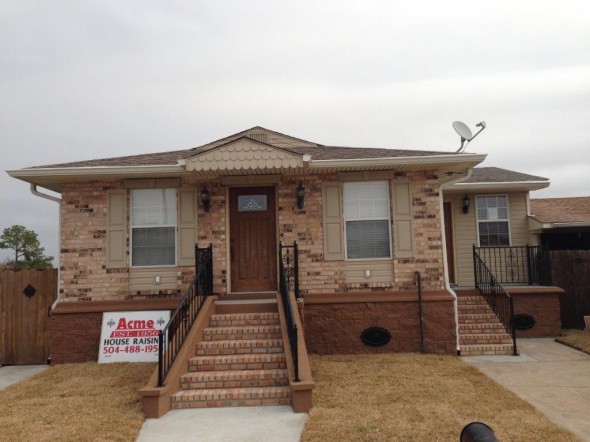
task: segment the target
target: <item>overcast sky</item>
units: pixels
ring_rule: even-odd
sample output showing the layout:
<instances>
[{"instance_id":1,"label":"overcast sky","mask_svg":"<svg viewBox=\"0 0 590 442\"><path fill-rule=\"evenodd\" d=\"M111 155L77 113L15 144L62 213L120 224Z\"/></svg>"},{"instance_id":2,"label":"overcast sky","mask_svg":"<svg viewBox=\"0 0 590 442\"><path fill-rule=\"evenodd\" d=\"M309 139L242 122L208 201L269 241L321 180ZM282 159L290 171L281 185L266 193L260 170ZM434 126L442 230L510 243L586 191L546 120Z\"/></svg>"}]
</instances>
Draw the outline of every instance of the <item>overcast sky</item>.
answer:
<instances>
[{"instance_id":1,"label":"overcast sky","mask_svg":"<svg viewBox=\"0 0 590 442\"><path fill-rule=\"evenodd\" d=\"M455 151L461 144L450 123L461 119L475 131L475 124L484 119L489 127L469 145L468 152L489 154L485 164L551 178L551 188L533 193L533 197L590 195L590 1L575 1L366 1L129 1L41 1L4 0L0 12L0 169L7 170L53 163L190 148L258 125L318 143L333 145ZM0 229L18 223L36 231L49 254L58 255L58 205L31 195L28 185L0 172Z\"/></svg>"}]
</instances>

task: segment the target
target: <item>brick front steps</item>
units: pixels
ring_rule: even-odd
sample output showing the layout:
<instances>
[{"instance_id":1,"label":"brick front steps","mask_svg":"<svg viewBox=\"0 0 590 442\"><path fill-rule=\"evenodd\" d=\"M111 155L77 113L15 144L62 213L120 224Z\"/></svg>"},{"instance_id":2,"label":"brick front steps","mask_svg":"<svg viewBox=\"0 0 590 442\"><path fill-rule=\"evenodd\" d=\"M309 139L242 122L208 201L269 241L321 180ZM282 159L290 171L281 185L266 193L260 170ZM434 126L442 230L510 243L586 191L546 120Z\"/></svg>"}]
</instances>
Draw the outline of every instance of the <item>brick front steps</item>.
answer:
<instances>
[{"instance_id":1,"label":"brick front steps","mask_svg":"<svg viewBox=\"0 0 590 442\"><path fill-rule=\"evenodd\" d=\"M210 317L209 326L203 330L203 340L197 344L196 356L190 359L188 366L189 372L181 376L180 383L181 390L172 395L171 409L240 406L281 405L290 405L290 390L278 313L245 313L215 314Z\"/></svg>"},{"instance_id":2,"label":"brick front steps","mask_svg":"<svg viewBox=\"0 0 590 442\"><path fill-rule=\"evenodd\" d=\"M459 330L460 353L462 356L479 355L513 355L513 350L512 339L491 309L483 297L475 290L455 290L458 296Z\"/></svg>"}]
</instances>

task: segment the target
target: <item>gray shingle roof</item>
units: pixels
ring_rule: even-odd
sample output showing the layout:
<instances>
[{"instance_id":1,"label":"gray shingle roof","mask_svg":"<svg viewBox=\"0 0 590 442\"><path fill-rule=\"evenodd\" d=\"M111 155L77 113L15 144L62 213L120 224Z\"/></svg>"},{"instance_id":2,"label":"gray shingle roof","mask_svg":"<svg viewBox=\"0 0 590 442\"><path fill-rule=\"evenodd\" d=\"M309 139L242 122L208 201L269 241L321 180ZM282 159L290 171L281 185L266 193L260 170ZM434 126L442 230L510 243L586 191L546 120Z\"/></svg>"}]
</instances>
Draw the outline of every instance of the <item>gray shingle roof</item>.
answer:
<instances>
[{"instance_id":1,"label":"gray shingle roof","mask_svg":"<svg viewBox=\"0 0 590 442\"><path fill-rule=\"evenodd\" d=\"M452 152L443 152L437 151L393 149L358 147L324 146L323 145L309 146L302 145L289 147L284 149L300 155L305 154L311 155L313 160L328 160L378 158L413 157L439 155L463 155ZM152 165L156 166L173 165L177 164L179 160L184 160L208 149L212 142L205 145L189 149L155 153L99 159L38 166L32 168L106 167L147 166ZM228 140L229 143L237 138L231 136L218 141Z\"/></svg>"},{"instance_id":2,"label":"gray shingle roof","mask_svg":"<svg viewBox=\"0 0 590 442\"><path fill-rule=\"evenodd\" d=\"M465 183L492 183L515 182L540 181L549 181L549 179L542 177L531 175L509 170L496 167L478 167L473 169L472 176Z\"/></svg>"}]
</instances>

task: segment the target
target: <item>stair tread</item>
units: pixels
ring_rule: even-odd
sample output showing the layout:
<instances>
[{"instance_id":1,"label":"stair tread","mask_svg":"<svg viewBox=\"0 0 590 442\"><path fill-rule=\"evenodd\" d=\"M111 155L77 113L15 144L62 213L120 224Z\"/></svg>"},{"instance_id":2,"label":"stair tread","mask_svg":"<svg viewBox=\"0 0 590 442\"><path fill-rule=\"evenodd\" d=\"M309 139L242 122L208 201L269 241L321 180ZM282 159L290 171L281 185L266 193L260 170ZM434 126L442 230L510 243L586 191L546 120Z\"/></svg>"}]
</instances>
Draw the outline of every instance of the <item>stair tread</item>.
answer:
<instances>
[{"instance_id":1,"label":"stair tread","mask_svg":"<svg viewBox=\"0 0 590 442\"><path fill-rule=\"evenodd\" d=\"M224 362L264 362L283 361L287 358L284 353L261 353L249 354L251 353L232 355L201 355L190 358L191 363L196 362L194 363L203 362L201 363Z\"/></svg>"},{"instance_id":2,"label":"stair tread","mask_svg":"<svg viewBox=\"0 0 590 442\"><path fill-rule=\"evenodd\" d=\"M221 348L241 347L258 346L258 347L267 345L271 347L283 346L283 340L278 338L270 338L268 339L252 339L232 340L201 341L198 343L198 347L203 348L216 348L223 347Z\"/></svg>"},{"instance_id":3,"label":"stair tread","mask_svg":"<svg viewBox=\"0 0 590 442\"><path fill-rule=\"evenodd\" d=\"M245 378L253 378L260 377L264 378L287 377L288 373L286 368L282 369L271 369L249 370L212 371L208 372L188 372L182 375L180 380L203 380L218 379L229 380Z\"/></svg>"},{"instance_id":4,"label":"stair tread","mask_svg":"<svg viewBox=\"0 0 590 442\"><path fill-rule=\"evenodd\" d=\"M180 390L172 395L172 401L193 400L207 400L240 399L277 397L288 397L290 394L290 387L286 386L273 386L269 387L253 387L231 388L207 389L194 389Z\"/></svg>"}]
</instances>

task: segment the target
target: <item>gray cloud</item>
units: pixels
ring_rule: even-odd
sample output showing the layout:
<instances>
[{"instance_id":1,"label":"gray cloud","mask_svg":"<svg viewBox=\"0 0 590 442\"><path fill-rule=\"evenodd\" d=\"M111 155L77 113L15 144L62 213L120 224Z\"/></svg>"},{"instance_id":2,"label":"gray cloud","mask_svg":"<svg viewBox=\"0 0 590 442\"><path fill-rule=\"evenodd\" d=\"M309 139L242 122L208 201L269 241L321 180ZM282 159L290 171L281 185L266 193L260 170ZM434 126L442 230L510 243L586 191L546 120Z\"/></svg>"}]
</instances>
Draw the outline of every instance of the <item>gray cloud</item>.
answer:
<instances>
[{"instance_id":1,"label":"gray cloud","mask_svg":"<svg viewBox=\"0 0 590 442\"><path fill-rule=\"evenodd\" d=\"M559 4L547 1L479 2L304 1L300 2L250 1L158 2L154 1L34 2L7 1L0 17L0 164L4 170L44 164L193 147L255 125L259 125L325 144L456 151L460 142L449 124L458 118L472 127L485 118L489 128L468 147L470 152L488 153L487 165L513 169L550 178L551 188L533 194L537 196L590 195L590 137L587 127L590 116L590 3L580 0ZM49 253L57 256L57 205L30 195L27 185L2 174L0 229L18 222L36 230Z\"/></svg>"}]
</instances>

